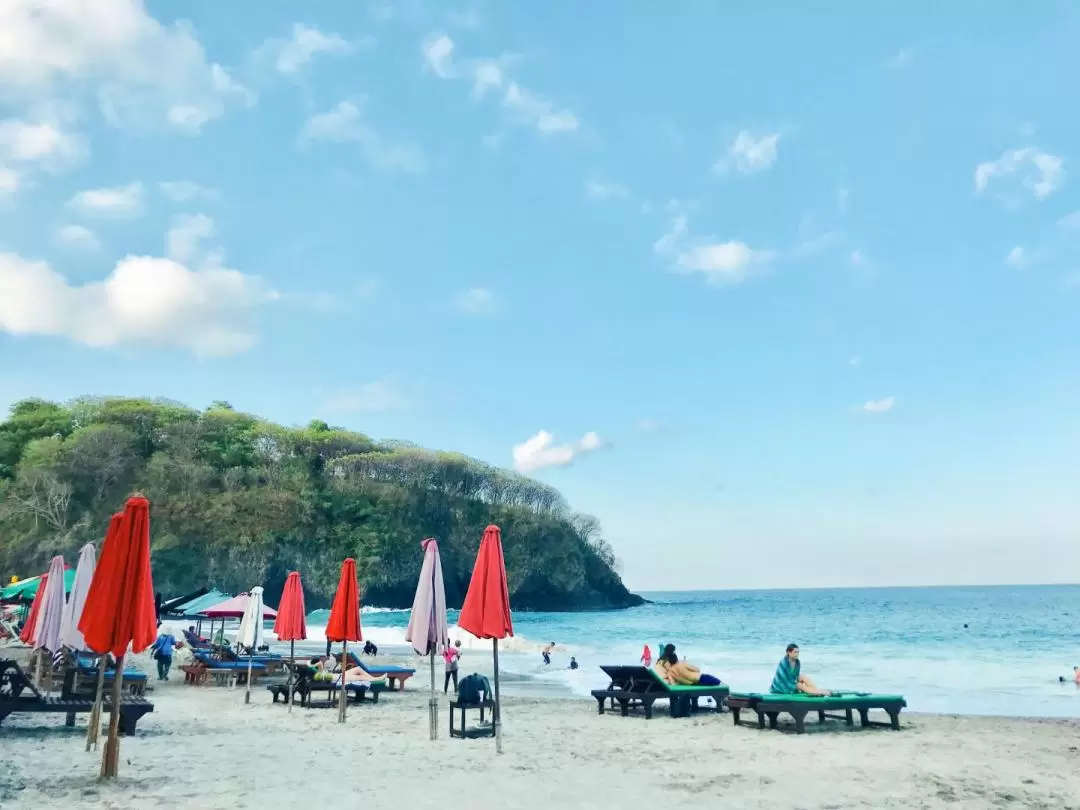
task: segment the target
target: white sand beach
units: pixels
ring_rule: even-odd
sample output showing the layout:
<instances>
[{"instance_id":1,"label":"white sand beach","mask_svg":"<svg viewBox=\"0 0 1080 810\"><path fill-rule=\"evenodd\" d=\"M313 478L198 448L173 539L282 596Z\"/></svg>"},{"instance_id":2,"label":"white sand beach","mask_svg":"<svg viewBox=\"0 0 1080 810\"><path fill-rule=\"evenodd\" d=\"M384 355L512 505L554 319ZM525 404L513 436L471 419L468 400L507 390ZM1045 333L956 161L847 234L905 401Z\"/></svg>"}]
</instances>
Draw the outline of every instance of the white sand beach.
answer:
<instances>
[{"instance_id":1,"label":"white sand beach","mask_svg":"<svg viewBox=\"0 0 1080 810\"><path fill-rule=\"evenodd\" d=\"M820 728L809 722L806 736L733 726L730 714L704 714L674 721L661 710L653 720L597 714L595 701L509 698L504 707L504 755L496 756L493 740L448 739L446 701L441 702L440 739L428 739L426 670L421 667L405 692L384 694L378 705L351 706L347 725L338 725L335 710L295 708L291 715L261 687L254 690L252 705L243 705L243 689L184 686L181 672L151 692L156 711L142 720L136 737L121 739L121 777L113 784L98 784L99 753L84 753L85 717L68 730L59 716L15 715L0 726L0 807L274 809L301 806L443 808L476 804L480 797L503 808L528 810L665 806L763 808L1080 808L1080 721L1001 719L903 714L902 731L845 729L836 723Z\"/></svg>"}]
</instances>

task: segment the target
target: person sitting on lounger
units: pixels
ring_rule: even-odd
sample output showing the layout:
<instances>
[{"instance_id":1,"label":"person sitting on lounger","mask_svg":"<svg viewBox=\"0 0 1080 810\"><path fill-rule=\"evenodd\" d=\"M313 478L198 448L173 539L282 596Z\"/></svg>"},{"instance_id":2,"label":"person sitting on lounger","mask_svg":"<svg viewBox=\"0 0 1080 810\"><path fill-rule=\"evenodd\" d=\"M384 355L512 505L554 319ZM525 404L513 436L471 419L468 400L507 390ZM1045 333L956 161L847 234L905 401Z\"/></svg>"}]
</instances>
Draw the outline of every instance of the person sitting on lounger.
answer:
<instances>
[{"instance_id":1,"label":"person sitting on lounger","mask_svg":"<svg viewBox=\"0 0 1080 810\"><path fill-rule=\"evenodd\" d=\"M310 665L316 670L312 680L319 681L329 681L334 679L333 671L336 663L331 656L313 658Z\"/></svg>"},{"instance_id":2,"label":"person sitting on lounger","mask_svg":"<svg viewBox=\"0 0 1080 810\"><path fill-rule=\"evenodd\" d=\"M656 664L656 671L665 682L672 685L690 685L713 686L720 685L721 681L714 676L702 673L699 668L684 660L680 661L672 644L666 644Z\"/></svg>"},{"instance_id":3,"label":"person sitting on lounger","mask_svg":"<svg viewBox=\"0 0 1080 810\"><path fill-rule=\"evenodd\" d=\"M809 677L801 674L801 664L799 658L799 647L795 644L789 644L786 649L786 654L779 664L769 691L774 694L804 694L812 696L827 696L831 694L828 690L819 689Z\"/></svg>"}]
</instances>

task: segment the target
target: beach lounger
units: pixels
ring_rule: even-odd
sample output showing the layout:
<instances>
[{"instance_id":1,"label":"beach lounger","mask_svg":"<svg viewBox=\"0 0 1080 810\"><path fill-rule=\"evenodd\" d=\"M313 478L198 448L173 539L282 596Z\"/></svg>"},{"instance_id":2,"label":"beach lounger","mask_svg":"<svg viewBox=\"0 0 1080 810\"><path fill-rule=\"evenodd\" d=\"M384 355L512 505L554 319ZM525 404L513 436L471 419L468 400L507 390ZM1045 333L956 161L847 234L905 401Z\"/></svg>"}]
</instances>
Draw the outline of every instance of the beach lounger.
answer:
<instances>
[{"instance_id":1,"label":"beach lounger","mask_svg":"<svg viewBox=\"0 0 1080 810\"><path fill-rule=\"evenodd\" d=\"M386 665L366 664L354 653L350 651L348 655L351 666L357 666L373 677L386 679L391 690L399 689L403 691L405 682L415 674L415 669L393 665ZM341 659L340 654L335 654L335 659L340 665Z\"/></svg>"},{"instance_id":2,"label":"beach lounger","mask_svg":"<svg viewBox=\"0 0 1080 810\"><path fill-rule=\"evenodd\" d=\"M274 674L281 671L287 662L282 656L271 653L260 653L251 656L251 663L264 666L266 674ZM240 663L246 667L249 656L238 653L230 648L219 648L218 657L222 662Z\"/></svg>"},{"instance_id":3,"label":"beach lounger","mask_svg":"<svg viewBox=\"0 0 1080 810\"><path fill-rule=\"evenodd\" d=\"M84 689L96 691L96 684L98 673L97 663L93 657L80 655L75 660L77 678L73 686L75 692ZM133 669L124 668L122 679L122 689L133 695L144 695L148 679L147 674ZM106 669L104 680L106 685L111 684L115 676L115 669Z\"/></svg>"},{"instance_id":4,"label":"beach lounger","mask_svg":"<svg viewBox=\"0 0 1080 810\"><path fill-rule=\"evenodd\" d=\"M227 684L242 684L246 681L248 670L247 662L224 661L211 657L203 651L193 650L193 662L180 668L185 674L185 683L196 685L205 685L209 678L213 678L218 685ZM253 663L251 667L252 683L266 671L266 666L258 663Z\"/></svg>"},{"instance_id":5,"label":"beach lounger","mask_svg":"<svg viewBox=\"0 0 1080 810\"><path fill-rule=\"evenodd\" d=\"M7 716L18 713L61 713L65 715L65 726L74 726L76 713L90 713L94 704L93 698L72 693L71 685L74 673L65 678L65 685L58 697L43 697L18 664L12 660L0 660L0 725ZM134 734L138 720L147 713L153 712L154 705L143 697L126 695L121 699L119 723L121 734ZM112 711L111 696L106 695L101 711L108 713Z\"/></svg>"},{"instance_id":6,"label":"beach lounger","mask_svg":"<svg viewBox=\"0 0 1080 810\"><path fill-rule=\"evenodd\" d=\"M861 727L882 727L899 730L899 714L907 705L903 696L850 692L823 696L812 696L801 694L736 693L729 695L728 702L736 726L741 724L740 715L743 710L754 711L757 716L757 727L764 730L767 717L770 729L778 729L778 716L782 713L788 714L794 719L796 733L805 733L805 717L812 712L816 712L820 723L830 719L843 720L849 728L853 726L853 711L859 712ZM889 717L888 723L869 720L869 711L875 709L885 711ZM834 712L844 712L840 716Z\"/></svg>"},{"instance_id":7,"label":"beach lounger","mask_svg":"<svg viewBox=\"0 0 1080 810\"><path fill-rule=\"evenodd\" d=\"M628 716L632 708L643 708L646 719L651 719L653 702L663 698L668 701L670 717L683 717L701 708L698 702L701 697L713 698L715 711L722 712L724 703L730 691L728 685L708 686L693 686L669 685L652 669L641 666L601 666L602 671L612 680L607 689L593 690L591 694L598 701L598 714L604 714L607 702L613 710L617 702L622 717Z\"/></svg>"}]
</instances>

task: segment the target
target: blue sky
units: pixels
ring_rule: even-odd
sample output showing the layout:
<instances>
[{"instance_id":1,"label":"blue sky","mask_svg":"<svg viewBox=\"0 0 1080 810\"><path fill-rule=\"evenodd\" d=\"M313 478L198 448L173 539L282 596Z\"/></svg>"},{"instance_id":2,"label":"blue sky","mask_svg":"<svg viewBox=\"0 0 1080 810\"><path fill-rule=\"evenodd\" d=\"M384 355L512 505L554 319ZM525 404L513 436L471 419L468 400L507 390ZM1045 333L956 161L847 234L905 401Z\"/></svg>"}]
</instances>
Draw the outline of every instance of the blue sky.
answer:
<instances>
[{"instance_id":1,"label":"blue sky","mask_svg":"<svg viewBox=\"0 0 1080 810\"><path fill-rule=\"evenodd\" d=\"M216 398L285 424L320 418L382 438L404 438L522 469L558 487L576 509L598 515L635 589L1069 581L1080 577L1076 461L1080 448L1080 201L1072 168L1080 123L1069 87L1080 66L1080 13L1068 4L835 4L829 13L747 4L619 5L401 2L297 4L278 2L184 3L102 0L92 5L15 0L0 8L0 406L30 395L153 394L203 406Z\"/></svg>"}]
</instances>

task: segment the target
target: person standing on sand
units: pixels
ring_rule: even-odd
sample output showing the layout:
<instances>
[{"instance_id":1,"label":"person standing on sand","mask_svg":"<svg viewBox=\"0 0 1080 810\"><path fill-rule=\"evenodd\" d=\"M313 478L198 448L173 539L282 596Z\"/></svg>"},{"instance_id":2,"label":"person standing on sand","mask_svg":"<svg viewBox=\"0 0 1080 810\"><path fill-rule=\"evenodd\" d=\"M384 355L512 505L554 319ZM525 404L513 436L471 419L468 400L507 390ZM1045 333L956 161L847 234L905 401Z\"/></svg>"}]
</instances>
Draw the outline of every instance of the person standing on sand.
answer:
<instances>
[{"instance_id":1,"label":"person standing on sand","mask_svg":"<svg viewBox=\"0 0 1080 810\"><path fill-rule=\"evenodd\" d=\"M443 654L445 664L444 695L448 692L449 684L452 678L456 695L458 691L458 680L459 660L461 656L461 641L457 639L452 647L448 647Z\"/></svg>"},{"instance_id":2,"label":"person standing on sand","mask_svg":"<svg viewBox=\"0 0 1080 810\"><path fill-rule=\"evenodd\" d=\"M799 659L799 646L793 643L787 646L785 656L779 664L769 691L774 694L804 694L812 696L830 696L830 692L817 687L809 677L801 674L801 663Z\"/></svg>"},{"instance_id":3,"label":"person standing on sand","mask_svg":"<svg viewBox=\"0 0 1080 810\"><path fill-rule=\"evenodd\" d=\"M176 641L170 630L163 630L151 647L154 659L157 665L158 681L168 681L168 676L172 661L173 652L176 645Z\"/></svg>"},{"instance_id":4,"label":"person standing on sand","mask_svg":"<svg viewBox=\"0 0 1080 810\"><path fill-rule=\"evenodd\" d=\"M555 647L555 642L551 641L542 651L542 655L544 666L550 665L551 661L551 654Z\"/></svg>"}]
</instances>

